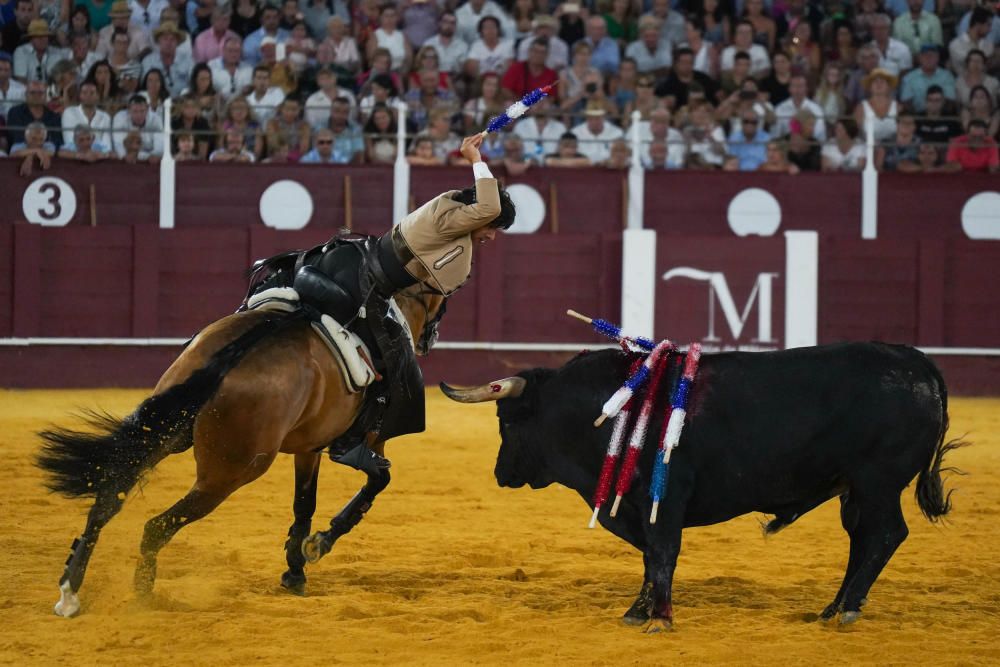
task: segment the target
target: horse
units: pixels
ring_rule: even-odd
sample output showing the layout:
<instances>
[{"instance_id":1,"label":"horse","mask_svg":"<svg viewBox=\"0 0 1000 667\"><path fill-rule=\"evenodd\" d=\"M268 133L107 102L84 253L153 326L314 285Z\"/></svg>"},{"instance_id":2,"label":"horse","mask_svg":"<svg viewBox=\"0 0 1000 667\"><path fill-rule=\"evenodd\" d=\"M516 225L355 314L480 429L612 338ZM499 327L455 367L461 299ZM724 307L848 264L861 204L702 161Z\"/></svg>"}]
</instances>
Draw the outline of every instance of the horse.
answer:
<instances>
[{"instance_id":1,"label":"horse","mask_svg":"<svg viewBox=\"0 0 1000 667\"><path fill-rule=\"evenodd\" d=\"M198 471L193 486L175 505L146 522L133 582L139 596L151 595L156 577L157 554L180 529L208 515L233 492L264 474L280 453L294 455L294 517L285 546L288 569L281 577L281 585L297 595L305 592L305 562L314 563L331 550L336 540L355 527L390 480L388 465L366 468L367 482L330 522L329 529L310 534L316 504L317 480L323 449L352 425L364 404L364 392L351 393L330 350L311 328L302 308L289 312L249 310L224 317L199 332L159 379L152 394L124 419L93 411L85 415L93 430L87 433L57 427L39 434L44 443L36 463L49 474L48 488L67 497L94 497L82 535L74 540L59 586L60 598L53 609L58 616L73 617L81 607L78 593L102 528L120 511L130 490L165 457L193 449ZM426 354L436 335L436 320L446 298L417 284L394 295L410 329L417 354ZM382 457L386 440L367 436L370 450Z\"/></svg>"}]
</instances>

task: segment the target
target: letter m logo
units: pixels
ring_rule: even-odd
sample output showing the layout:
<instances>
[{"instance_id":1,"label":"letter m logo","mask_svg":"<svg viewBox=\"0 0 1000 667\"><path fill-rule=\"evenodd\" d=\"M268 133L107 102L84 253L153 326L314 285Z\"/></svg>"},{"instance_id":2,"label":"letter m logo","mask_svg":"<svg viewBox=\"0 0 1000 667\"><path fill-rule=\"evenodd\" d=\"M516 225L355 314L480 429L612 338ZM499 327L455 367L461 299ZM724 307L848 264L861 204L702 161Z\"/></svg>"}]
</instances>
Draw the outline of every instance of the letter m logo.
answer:
<instances>
[{"instance_id":1,"label":"letter m logo","mask_svg":"<svg viewBox=\"0 0 1000 667\"><path fill-rule=\"evenodd\" d=\"M710 272L690 267L676 267L663 274L662 281L668 281L674 278L686 278L708 283L709 289L709 316L707 342L716 342L722 339L716 334L715 323L716 303L720 307L733 339L738 341L748 320L754 302L758 301L758 315L757 336L751 341L757 343L776 343L772 333L772 307L773 281L779 274L768 272L758 274L746 303L741 314L738 310L725 276L722 272Z\"/></svg>"}]
</instances>

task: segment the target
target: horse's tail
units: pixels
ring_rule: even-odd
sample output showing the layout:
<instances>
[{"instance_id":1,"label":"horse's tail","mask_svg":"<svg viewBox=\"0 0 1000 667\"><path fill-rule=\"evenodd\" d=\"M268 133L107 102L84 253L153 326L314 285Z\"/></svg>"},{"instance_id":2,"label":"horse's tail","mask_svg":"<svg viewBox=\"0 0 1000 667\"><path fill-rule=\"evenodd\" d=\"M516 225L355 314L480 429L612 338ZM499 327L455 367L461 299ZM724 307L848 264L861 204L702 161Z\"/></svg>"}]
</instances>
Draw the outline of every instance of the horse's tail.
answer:
<instances>
[{"instance_id":1,"label":"horse's tail","mask_svg":"<svg viewBox=\"0 0 1000 667\"><path fill-rule=\"evenodd\" d=\"M923 514L930 522L936 522L950 512L952 506L950 498L955 489L945 492L943 481L941 477L941 472L949 472L957 474L964 474L964 472L954 467L942 467L943 459L948 452L970 444L960 439L945 442L945 436L949 426L947 388L939 369L929 358L921 354L931 374L936 382L941 401L941 425L937 443L930 456L926 468L919 473L915 493L916 499Z\"/></svg>"},{"instance_id":2,"label":"horse's tail","mask_svg":"<svg viewBox=\"0 0 1000 667\"><path fill-rule=\"evenodd\" d=\"M185 381L146 399L127 417L117 418L107 414L89 412L86 419L96 432L81 432L65 429L53 429L39 433L44 443L35 463L49 474L47 488L68 497L96 497L100 494L127 494L144 475L168 455L185 451L193 445L192 427L200 409L215 393L227 373L261 340L287 329L305 317L300 309L290 313L270 315L214 353L205 366L193 372Z\"/></svg>"}]
</instances>

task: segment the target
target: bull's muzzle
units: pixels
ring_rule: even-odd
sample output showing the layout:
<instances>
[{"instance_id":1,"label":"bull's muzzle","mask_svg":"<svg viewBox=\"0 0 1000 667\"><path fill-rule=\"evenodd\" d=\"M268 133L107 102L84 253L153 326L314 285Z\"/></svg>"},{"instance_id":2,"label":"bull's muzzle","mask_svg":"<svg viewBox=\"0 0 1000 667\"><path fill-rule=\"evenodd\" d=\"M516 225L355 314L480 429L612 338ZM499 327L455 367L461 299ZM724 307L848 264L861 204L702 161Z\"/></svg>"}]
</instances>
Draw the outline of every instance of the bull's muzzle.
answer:
<instances>
[{"instance_id":1,"label":"bull's muzzle","mask_svg":"<svg viewBox=\"0 0 1000 667\"><path fill-rule=\"evenodd\" d=\"M439 387L446 396L455 401L466 403L475 403L499 400L505 398L515 398L521 395L526 385L526 379L515 376L481 385L470 387L453 387L444 382L439 383Z\"/></svg>"}]
</instances>

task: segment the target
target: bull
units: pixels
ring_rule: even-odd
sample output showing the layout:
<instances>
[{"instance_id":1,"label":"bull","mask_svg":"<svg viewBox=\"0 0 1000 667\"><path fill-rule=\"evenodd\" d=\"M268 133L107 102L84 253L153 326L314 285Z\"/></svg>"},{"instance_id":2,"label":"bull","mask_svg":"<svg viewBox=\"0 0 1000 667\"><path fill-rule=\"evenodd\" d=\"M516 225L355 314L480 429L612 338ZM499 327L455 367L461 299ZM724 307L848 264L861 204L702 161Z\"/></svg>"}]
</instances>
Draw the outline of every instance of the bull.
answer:
<instances>
[{"instance_id":1,"label":"bull","mask_svg":"<svg viewBox=\"0 0 1000 667\"><path fill-rule=\"evenodd\" d=\"M911 347L876 343L847 343L763 353L734 352L703 355L692 392L682 438L671 460L667 490L655 524L649 522L652 501L648 493L655 446L645 446L631 491L624 497L616 518L609 517L607 503L597 517L602 526L643 553L643 587L623 618L625 623L663 630L673 624L671 589L684 527L712 525L753 511L773 515L764 530L773 534L830 499L839 496L841 522L850 539L849 561L840 589L819 616L846 624L857 620L873 583L908 533L899 495L917 476L916 498L923 515L933 523L951 511L950 493L945 493L941 477L944 454L965 443L944 440L948 425L946 385L938 369L923 353ZM580 354L558 370L538 368L483 386L458 388L442 383L440 388L453 400L469 403L496 400L501 441L494 476L501 487L539 489L556 482L575 490L591 505L612 426L593 427L604 401L623 383L632 359L620 350L605 350ZM658 409L648 433L660 433L664 412Z\"/></svg>"}]
</instances>

